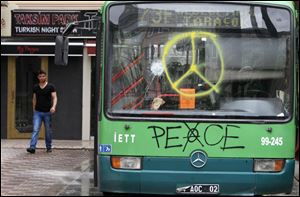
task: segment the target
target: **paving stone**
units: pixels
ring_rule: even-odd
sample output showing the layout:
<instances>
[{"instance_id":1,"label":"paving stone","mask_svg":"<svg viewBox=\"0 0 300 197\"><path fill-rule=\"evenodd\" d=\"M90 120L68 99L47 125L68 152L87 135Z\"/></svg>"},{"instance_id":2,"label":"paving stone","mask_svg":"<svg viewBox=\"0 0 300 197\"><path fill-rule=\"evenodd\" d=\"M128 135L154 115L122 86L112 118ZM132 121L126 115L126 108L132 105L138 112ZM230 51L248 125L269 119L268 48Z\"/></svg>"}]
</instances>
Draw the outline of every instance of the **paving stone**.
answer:
<instances>
[{"instance_id":1,"label":"paving stone","mask_svg":"<svg viewBox=\"0 0 300 197\"><path fill-rule=\"evenodd\" d=\"M93 152L91 150L81 149L78 150L74 149L63 150L65 149L56 149L50 154L49 154L42 150L37 150L35 154L28 154L25 149L7 148L1 148L1 196L11 195L15 196L23 195L27 196L46 195L52 194L55 195L72 183L76 183L76 179L79 179L82 174L82 171L87 169L86 166L92 156Z\"/></svg>"}]
</instances>

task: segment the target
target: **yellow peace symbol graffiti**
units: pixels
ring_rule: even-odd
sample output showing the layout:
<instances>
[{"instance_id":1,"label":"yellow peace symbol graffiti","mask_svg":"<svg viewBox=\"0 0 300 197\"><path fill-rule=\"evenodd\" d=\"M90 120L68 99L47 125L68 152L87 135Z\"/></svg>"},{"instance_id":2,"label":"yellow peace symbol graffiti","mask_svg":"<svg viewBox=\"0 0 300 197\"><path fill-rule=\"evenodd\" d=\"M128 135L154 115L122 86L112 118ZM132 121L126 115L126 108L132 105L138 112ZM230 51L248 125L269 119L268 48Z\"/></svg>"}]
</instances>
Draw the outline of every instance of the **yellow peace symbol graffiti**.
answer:
<instances>
[{"instance_id":1,"label":"yellow peace symbol graffiti","mask_svg":"<svg viewBox=\"0 0 300 197\"><path fill-rule=\"evenodd\" d=\"M205 32L201 31L199 32L190 32L184 33L177 35L166 43L163 54L162 61L163 67L166 74L166 76L172 87L176 92L184 96L191 97L199 97L208 95L212 92L214 91L218 93L219 91L219 86L223 79L224 71L224 61L223 56L220 45L219 44L216 39L217 35L209 32ZM198 70L198 66L196 64L196 52L195 39L198 38L206 38L210 39L216 48L217 52L219 55L221 65L219 78L215 84L213 84ZM191 40L192 46L192 62L190 67L187 72L182 75L177 81L173 82L168 71L167 65L166 62L166 57L168 56L169 52L175 44L182 40L188 38L192 39ZM204 82L210 86L210 89L203 92L197 92L194 94L189 94L179 90L178 88L180 84L182 81L193 73L194 73L200 77Z\"/></svg>"}]
</instances>

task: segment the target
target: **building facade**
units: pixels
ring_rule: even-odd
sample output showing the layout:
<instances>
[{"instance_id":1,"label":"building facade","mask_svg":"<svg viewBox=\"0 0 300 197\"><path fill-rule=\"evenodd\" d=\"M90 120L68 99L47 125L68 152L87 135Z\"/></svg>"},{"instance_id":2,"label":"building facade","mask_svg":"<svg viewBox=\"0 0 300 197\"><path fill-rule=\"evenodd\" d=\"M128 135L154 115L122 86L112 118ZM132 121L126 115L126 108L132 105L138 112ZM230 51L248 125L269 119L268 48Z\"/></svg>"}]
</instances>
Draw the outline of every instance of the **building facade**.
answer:
<instances>
[{"instance_id":1,"label":"building facade","mask_svg":"<svg viewBox=\"0 0 300 197\"><path fill-rule=\"evenodd\" d=\"M95 109L90 105L93 103L93 87L93 75L96 67L95 54L96 22L90 21L76 28L70 35L69 60L68 66L59 66L54 64L55 46L55 36L61 33L69 22L81 20L96 19L99 14L99 10L104 2L100 1L7 1L1 1L1 139L7 139L30 138L32 130L32 89L34 84L38 82L37 77L37 71L41 69L45 70L48 74L48 81L54 84L56 87L58 98L57 112L53 116L53 135L54 139L74 140L89 140L93 133L93 125L91 125L91 115ZM43 138L44 134L43 128L40 137Z\"/></svg>"}]
</instances>

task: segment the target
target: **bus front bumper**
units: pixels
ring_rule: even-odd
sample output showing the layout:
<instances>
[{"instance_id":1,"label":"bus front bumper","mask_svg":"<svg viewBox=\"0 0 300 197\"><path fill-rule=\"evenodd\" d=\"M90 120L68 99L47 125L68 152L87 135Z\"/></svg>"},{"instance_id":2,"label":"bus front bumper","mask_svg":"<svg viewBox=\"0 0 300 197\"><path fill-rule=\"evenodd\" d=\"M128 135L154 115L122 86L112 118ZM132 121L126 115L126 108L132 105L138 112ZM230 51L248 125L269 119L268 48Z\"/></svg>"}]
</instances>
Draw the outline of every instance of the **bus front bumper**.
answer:
<instances>
[{"instance_id":1,"label":"bus front bumper","mask_svg":"<svg viewBox=\"0 0 300 197\"><path fill-rule=\"evenodd\" d=\"M111 167L110 156L102 156L98 158L99 175L100 190L103 192L128 193L161 194L177 194L176 189L196 184L215 184L219 185L219 195L257 195L281 193L290 193L292 189L293 183L294 168L295 164L294 160L286 160L284 169L280 172L276 173L272 172L253 172L253 159L218 158L210 158L205 166L199 169L192 166L188 158L144 157L142 163L142 170L132 170L114 169Z\"/></svg>"}]
</instances>

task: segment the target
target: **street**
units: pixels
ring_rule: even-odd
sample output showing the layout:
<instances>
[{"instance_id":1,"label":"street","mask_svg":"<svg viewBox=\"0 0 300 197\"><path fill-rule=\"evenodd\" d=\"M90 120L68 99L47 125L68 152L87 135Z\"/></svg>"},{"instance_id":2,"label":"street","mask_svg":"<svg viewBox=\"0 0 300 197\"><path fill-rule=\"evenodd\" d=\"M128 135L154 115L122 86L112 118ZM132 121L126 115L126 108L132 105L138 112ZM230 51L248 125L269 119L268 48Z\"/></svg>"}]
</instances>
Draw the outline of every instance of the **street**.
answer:
<instances>
[{"instance_id":1,"label":"street","mask_svg":"<svg viewBox=\"0 0 300 197\"><path fill-rule=\"evenodd\" d=\"M30 154L26 152L24 148L17 148L1 147L1 196L34 196L38 195L43 196L102 196L102 192L98 192L98 189L94 187L93 176L93 150L85 149L54 149L52 153L46 153L45 149L37 149L36 154ZM294 182L293 193L284 196L299 196L299 183L294 177ZM299 162L296 166L299 170Z\"/></svg>"}]
</instances>

